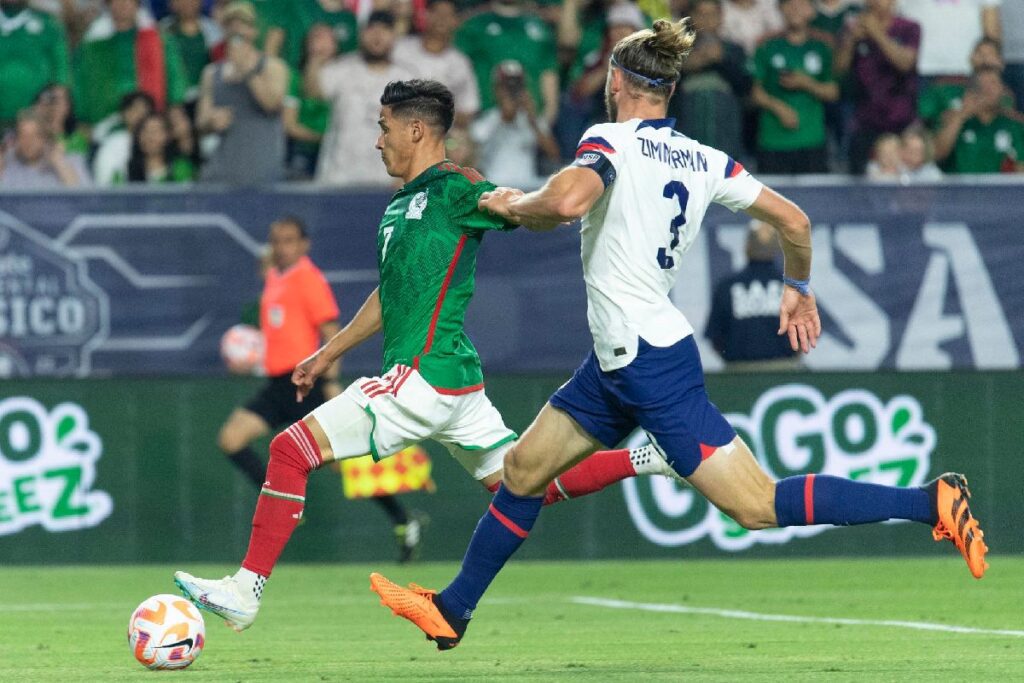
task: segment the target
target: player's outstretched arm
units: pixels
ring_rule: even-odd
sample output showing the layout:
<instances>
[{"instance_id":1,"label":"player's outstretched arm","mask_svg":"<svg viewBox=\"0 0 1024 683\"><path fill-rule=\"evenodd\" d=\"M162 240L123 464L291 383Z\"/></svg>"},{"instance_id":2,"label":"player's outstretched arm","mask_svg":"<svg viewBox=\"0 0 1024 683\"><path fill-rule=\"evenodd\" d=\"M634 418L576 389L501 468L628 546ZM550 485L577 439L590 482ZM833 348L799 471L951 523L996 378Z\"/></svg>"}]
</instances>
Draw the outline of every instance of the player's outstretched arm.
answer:
<instances>
[{"instance_id":1,"label":"player's outstretched arm","mask_svg":"<svg viewBox=\"0 0 1024 683\"><path fill-rule=\"evenodd\" d=\"M548 231L582 217L601 196L605 188L600 176L589 168L571 166L563 169L550 178L540 190L524 194L507 188L499 188L493 192L482 194L478 203L479 208L501 216L511 223L519 224L533 231Z\"/></svg>"},{"instance_id":2,"label":"player's outstretched arm","mask_svg":"<svg viewBox=\"0 0 1024 683\"><path fill-rule=\"evenodd\" d=\"M784 256L784 279L786 283L780 305L780 327L777 334L788 334L792 350L807 353L814 347L821 332L821 325L815 298L808 285L811 266L811 245L810 222L807 216L797 205L768 187L764 187L755 201L746 211L750 215L773 226L777 231Z\"/></svg>"},{"instance_id":3,"label":"player's outstretched arm","mask_svg":"<svg viewBox=\"0 0 1024 683\"><path fill-rule=\"evenodd\" d=\"M317 351L297 365L292 375L292 382L297 388L297 400L301 401L310 391L316 379L325 372L346 352L380 331L382 324L382 319L379 288L375 288L350 322L333 336Z\"/></svg>"}]
</instances>

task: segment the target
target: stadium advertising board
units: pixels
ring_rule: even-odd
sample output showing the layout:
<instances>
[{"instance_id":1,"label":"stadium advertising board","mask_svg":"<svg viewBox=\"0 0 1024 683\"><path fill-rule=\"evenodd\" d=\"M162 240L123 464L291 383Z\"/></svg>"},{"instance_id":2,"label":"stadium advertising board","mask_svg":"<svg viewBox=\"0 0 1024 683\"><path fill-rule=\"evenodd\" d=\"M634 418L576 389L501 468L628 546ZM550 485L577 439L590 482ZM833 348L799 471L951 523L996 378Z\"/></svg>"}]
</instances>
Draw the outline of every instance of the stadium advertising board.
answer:
<instances>
[{"instance_id":1,"label":"stadium advertising board","mask_svg":"<svg viewBox=\"0 0 1024 683\"><path fill-rule=\"evenodd\" d=\"M108 493L93 488L103 447L100 437L90 429L87 414L81 406L71 403L60 403L50 410L31 397L18 396L0 400L0 536L15 534L28 527L38 525L49 532L66 532L96 526L109 517L113 509L112 499Z\"/></svg>"},{"instance_id":2,"label":"stadium advertising board","mask_svg":"<svg viewBox=\"0 0 1024 683\"><path fill-rule=\"evenodd\" d=\"M4 195L0 227L0 348L0 376L218 375L224 372L217 349L220 336L239 320L241 309L257 298L260 286L256 262L271 217L291 212L306 220L313 235L313 257L335 289L344 317L351 313L376 284L375 229L388 196L283 190L219 192L195 187L186 191L51 195L30 193ZM857 185L779 187L806 209L814 224L813 284L824 319L824 335L806 364L812 370L926 370L1019 368L1024 347L1024 279L1018 276L1024 248L1016 218L1006 207L1024 204L1024 185L951 185L905 187ZM577 234L571 229L540 235L523 232L488 235L478 257L476 298L468 313L467 327L490 373L568 372L575 368L590 347ZM713 285L742 266L746 226L740 217L716 206L683 263L673 298L700 332L705 327ZM379 345L371 343L346 356L346 367L357 373L378 373ZM719 370L722 363L699 334L706 369Z\"/></svg>"},{"instance_id":3,"label":"stadium advertising board","mask_svg":"<svg viewBox=\"0 0 1024 683\"><path fill-rule=\"evenodd\" d=\"M148 379L122 380L10 380L0 383L0 518L0 556L3 562L236 562L245 554L257 490L234 470L215 446L218 429L229 412L256 389L253 379ZM1019 398L1024 392L1024 372L968 372L938 373L814 373L741 375L724 373L707 378L710 396L751 444L765 467L776 476L815 472L911 486L950 470L966 472L974 495L972 505L994 554L1024 552L1024 537L1019 532L1020 481L1024 481L1024 462L1013 445L1024 442L1024 421L1019 420ZM536 559L759 557L949 553L950 561L961 562L951 547L938 548L924 524L898 523L836 529L829 527L751 533L741 529L693 494L667 480L646 479L545 508L519 556ZM347 499L338 475L327 467L310 477L304 523L294 535L283 561L393 561L394 538L386 516L369 502ZM428 443L436 492L401 493L405 505L428 515L423 560L457 560L491 497L440 446ZM565 376L490 376L488 380L488 394L512 429L522 430ZM82 514L62 518L63 511L86 509ZM77 528L73 535L51 532L59 528ZM61 509L61 496L78 484ZM266 443L255 445L264 458Z\"/></svg>"},{"instance_id":4,"label":"stadium advertising board","mask_svg":"<svg viewBox=\"0 0 1024 683\"><path fill-rule=\"evenodd\" d=\"M936 437L934 428L925 420L920 402L910 395L898 395L885 402L869 390L850 388L827 399L817 388L804 384L784 384L767 390L756 399L749 413L728 413L726 417L755 454L762 467L776 479L807 473L823 474L887 485L914 486L924 483L929 477ZM706 537L725 552L745 550L756 544L784 544L795 538L813 537L835 527L824 525L755 531L748 531L712 506L700 495L665 478L638 478L625 481L623 486L627 507L638 531L650 542L666 547L688 545Z\"/></svg>"}]
</instances>

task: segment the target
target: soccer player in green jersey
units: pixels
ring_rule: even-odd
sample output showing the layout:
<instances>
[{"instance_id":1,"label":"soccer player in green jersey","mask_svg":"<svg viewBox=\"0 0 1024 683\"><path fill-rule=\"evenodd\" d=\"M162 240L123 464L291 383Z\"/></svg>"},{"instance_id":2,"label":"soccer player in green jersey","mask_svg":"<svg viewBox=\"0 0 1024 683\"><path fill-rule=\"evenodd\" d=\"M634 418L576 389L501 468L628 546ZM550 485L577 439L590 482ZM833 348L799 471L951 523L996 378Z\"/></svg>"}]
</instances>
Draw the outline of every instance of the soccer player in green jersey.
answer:
<instances>
[{"instance_id":1,"label":"soccer player in green jersey","mask_svg":"<svg viewBox=\"0 0 1024 683\"><path fill-rule=\"evenodd\" d=\"M266 478L257 504L248 552L238 573L221 580L206 580L178 571L174 580L191 601L225 619L237 631L250 627L256 617L265 581L302 516L308 474L325 463L371 453L375 459L385 458L416 442L431 438L443 444L471 476L493 492L501 482L504 456L517 438L485 395L480 359L463 328L464 315L474 290L475 257L485 233L515 227L476 206L481 195L496 188L474 170L460 167L445 159L444 139L454 119L454 99L446 87L431 80L389 82L381 99L379 149L388 173L405 181L385 210L378 232L377 253L380 282L351 321L314 354L297 366L292 377L300 399L310 391L315 380L346 352L378 332L383 332L383 370L380 377L364 377L352 383L341 395L320 406L272 440ZM637 449L596 452L553 481L544 500L549 503L593 492L619 480L639 474L675 474L658 450L648 445Z\"/></svg>"}]
</instances>

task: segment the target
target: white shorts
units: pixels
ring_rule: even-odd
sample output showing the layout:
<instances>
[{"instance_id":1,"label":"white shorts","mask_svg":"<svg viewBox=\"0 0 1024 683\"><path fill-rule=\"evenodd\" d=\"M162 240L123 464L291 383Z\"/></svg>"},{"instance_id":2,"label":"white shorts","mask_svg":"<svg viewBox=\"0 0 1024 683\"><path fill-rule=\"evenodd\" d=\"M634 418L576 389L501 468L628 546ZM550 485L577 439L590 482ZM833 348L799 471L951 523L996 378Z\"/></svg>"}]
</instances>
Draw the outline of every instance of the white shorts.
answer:
<instances>
[{"instance_id":1,"label":"white shorts","mask_svg":"<svg viewBox=\"0 0 1024 683\"><path fill-rule=\"evenodd\" d=\"M370 453L377 461L423 440L432 439L444 445L452 455L475 479L480 480L502 469L505 454L517 438L516 433L509 429L482 389L462 395L441 394L428 384L416 369L398 364L382 377L363 377L350 384L342 394L315 409L311 413L325 432L337 460ZM353 403L361 410L361 415L350 408Z\"/></svg>"}]
</instances>

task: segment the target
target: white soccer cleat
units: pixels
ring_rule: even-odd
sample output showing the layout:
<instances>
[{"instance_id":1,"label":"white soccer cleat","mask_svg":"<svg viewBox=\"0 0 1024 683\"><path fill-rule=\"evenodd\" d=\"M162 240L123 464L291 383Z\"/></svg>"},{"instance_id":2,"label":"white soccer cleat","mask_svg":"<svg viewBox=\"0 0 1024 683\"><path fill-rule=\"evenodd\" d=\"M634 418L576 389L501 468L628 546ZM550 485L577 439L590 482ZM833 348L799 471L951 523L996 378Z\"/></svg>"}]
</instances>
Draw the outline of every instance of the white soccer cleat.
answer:
<instances>
[{"instance_id":1,"label":"white soccer cleat","mask_svg":"<svg viewBox=\"0 0 1024 683\"><path fill-rule=\"evenodd\" d=\"M688 482L672 468L662 450L653 444L649 443L630 450L630 459L638 475L662 475L671 478L681 485L688 486Z\"/></svg>"},{"instance_id":2,"label":"white soccer cleat","mask_svg":"<svg viewBox=\"0 0 1024 683\"><path fill-rule=\"evenodd\" d=\"M260 604L254 595L249 595L239 585L235 577L227 576L220 580L210 580L195 577L185 572L177 571L174 575L174 581L183 594L198 607L222 618L229 627L240 633L251 626L257 615Z\"/></svg>"}]
</instances>

